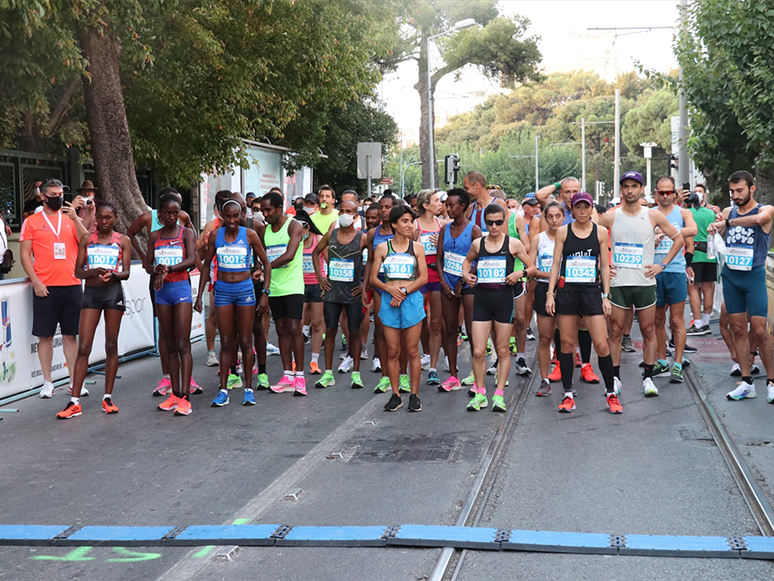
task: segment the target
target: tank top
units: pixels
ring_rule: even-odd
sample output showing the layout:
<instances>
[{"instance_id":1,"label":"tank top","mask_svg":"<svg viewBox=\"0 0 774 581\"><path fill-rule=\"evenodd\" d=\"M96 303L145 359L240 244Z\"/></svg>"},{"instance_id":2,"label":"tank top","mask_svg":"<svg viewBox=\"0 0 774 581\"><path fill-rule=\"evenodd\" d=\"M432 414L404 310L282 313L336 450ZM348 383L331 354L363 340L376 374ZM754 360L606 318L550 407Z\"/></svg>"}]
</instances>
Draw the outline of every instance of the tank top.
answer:
<instances>
[{"instance_id":1,"label":"tank top","mask_svg":"<svg viewBox=\"0 0 774 581\"><path fill-rule=\"evenodd\" d=\"M562 202L562 206L564 209L564 218L563 225L567 225L567 224L575 222L575 218L572 214L571 208L568 208L564 202Z\"/></svg>"},{"instance_id":2,"label":"tank top","mask_svg":"<svg viewBox=\"0 0 774 581\"><path fill-rule=\"evenodd\" d=\"M440 281L436 267L437 257L437 244L432 242L431 237L435 234L436 236L440 234L441 226L439 219L436 216L435 221L439 228L438 231L426 231L419 228L420 240L424 248L426 261L428 268L428 283L438 283Z\"/></svg>"},{"instance_id":3,"label":"tank top","mask_svg":"<svg viewBox=\"0 0 774 581\"><path fill-rule=\"evenodd\" d=\"M539 271L546 273L550 273L552 269L555 244L555 240L550 239L547 232L544 231L539 234L537 250L537 267ZM539 278L536 280L540 283L549 283L549 278Z\"/></svg>"},{"instance_id":4,"label":"tank top","mask_svg":"<svg viewBox=\"0 0 774 581\"><path fill-rule=\"evenodd\" d=\"M215 246L219 269L224 272L250 272L250 263L251 249L247 239L247 229L240 225L235 242L227 242L225 239L226 228L222 227L218 229L215 242Z\"/></svg>"},{"instance_id":5,"label":"tank top","mask_svg":"<svg viewBox=\"0 0 774 581\"><path fill-rule=\"evenodd\" d=\"M657 263L663 262L672 247L673 243L672 239L664 235L655 248L654 261ZM664 272L679 273L683 273L686 267L685 256L681 250L667 266ZM684 222L680 206L675 206L667 217L668 221L679 230L684 227Z\"/></svg>"},{"instance_id":6,"label":"tank top","mask_svg":"<svg viewBox=\"0 0 774 581\"><path fill-rule=\"evenodd\" d=\"M611 247L613 255L613 263L617 268L617 275L611 279L611 287L636 286L656 286L655 278L646 278L644 272L644 266L654 264L655 246L655 236L654 229L649 217L649 208L641 207L639 212L634 216L629 216L625 214L622 206L613 210L614 214L614 224L610 231Z\"/></svg>"},{"instance_id":7,"label":"tank top","mask_svg":"<svg viewBox=\"0 0 774 581\"><path fill-rule=\"evenodd\" d=\"M473 222L469 222L457 238L452 237L451 232L451 222L445 226L442 250L444 259L443 268L444 276L450 287L455 288L459 280L462 276L462 264L470 249L472 242L472 230L474 226Z\"/></svg>"},{"instance_id":8,"label":"tank top","mask_svg":"<svg viewBox=\"0 0 774 581\"><path fill-rule=\"evenodd\" d=\"M87 261L86 265L88 269L104 268L113 272L121 272L122 268L122 259L121 234L117 232L113 231L111 237L111 241L107 244L100 244L98 241L98 233L94 233L90 234L86 252Z\"/></svg>"},{"instance_id":9,"label":"tank top","mask_svg":"<svg viewBox=\"0 0 774 581\"><path fill-rule=\"evenodd\" d=\"M516 213L512 212L510 217L508 221L508 235L518 240L520 240L519 232L516 226ZM519 270L523 270L524 266L523 262L518 257L514 257L514 271ZM525 222L525 226L528 234L528 223ZM526 280L526 278L521 278L522 281Z\"/></svg>"},{"instance_id":10,"label":"tank top","mask_svg":"<svg viewBox=\"0 0 774 581\"><path fill-rule=\"evenodd\" d=\"M295 256L285 265L271 269L270 293L272 297L304 293L304 281L302 268L303 258L303 245L299 243ZM267 256L270 262L278 258L286 252L290 237L288 231L292 218L286 218L285 222L278 232L274 232L271 225L267 225L264 234L264 238Z\"/></svg>"},{"instance_id":11,"label":"tank top","mask_svg":"<svg viewBox=\"0 0 774 581\"><path fill-rule=\"evenodd\" d=\"M171 238L163 238L160 230L154 245L154 249L155 265L164 265L168 267L176 266L185 260L185 247L183 233L183 227L178 225L176 235ZM164 280L168 282L176 282L188 280L188 271L175 271L167 274Z\"/></svg>"},{"instance_id":12,"label":"tank top","mask_svg":"<svg viewBox=\"0 0 774 581\"><path fill-rule=\"evenodd\" d=\"M381 224L375 228L376 230L373 239L373 245L374 251L378 246L378 245L384 242L390 241L394 238L394 234L392 231L390 234L384 235L380 234ZM378 278L383 282L385 282L384 273L384 267L383 264L379 271Z\"/></svg>"},{"instance_id":13,"label":"tank top","mask_svg":"<svg viewBox=\"0 0 774 581\"><path fill-rule=\"evenodd\" d=\"M323 298L325 302L340 303L360 303L360 297L352 295L352 290L361 284L364 269L363 260L360 247L363 234L362 230L356 230L354 237L349 243L343 244L338 241L339 228L331 232L329 244L329 258L328 279L331 285L331 289L325 293Z\"/></svg>"},{"instance_id":14,"label":"tank top","mask_svg":"<svg viewBox=\"0 0 774 581\"><path fill-rule=\"evenodd\" d=\"M510 237L506 235L502 245L498 250L491 252L486 248L486 240L488 236L482 237L480 242L479 255L477 263L477 287L494 290L506 287L505 279L508 274L513 272L514 268L514 258L509 249L509 245Z\"/></svg>"},{"instance_id":15,"label":"tank top","mask_svg":"<svg viewBox=\"0 0 774 581\"><path fill-rule=\"evenodd\" d=\"M318 234L310 234L312 241L310 248L303 247L303 261L302 266L304 282L305 285L317 285L318 283L315 273L313 261L313 252L317 245L318 241ZM319 257L321 273L323 277L327 277L327 268L323 254L321 253Z\"/></svg>"},{"instance_id":16,"label":"tank top","mask_svg":"<svg viewBox=\"0 0 774 581\"><path fill-rule=\"evenodd\" d=\"M585 238L580 238L575 234L572 222L567 228L567 236L563 247L560 277L563 277L563 283L560 279L559 287L565 290L578 291L595 291L600 289L598 263L600 248L597 225L593 222L590 235Z\"/></svg>"},{"instance_id":17,"label":"tank top","mask_svg":"<svg viewBox=\"0 0 774 581\"><path fill-rule=\"evenodd\" d=\"M413 241L410 241L407 252L396 252L392 246L392 239L386 242L388 251L383 262L386 282L396 281L405 282L410 282L417 279L418 274L418 264L416 256L414 252Z\"/></svg>"},{"instance_id":18,"label":"tank top","mask_svg":"<svg viewBox=\"0 0 774 581\"><path fill-rule=\"evenodd\" d=\"M477 202L473 206L470 217L470 221L479 226L483 234L489 233L484 221L484 214L486 207L479 209ZM487 206L495 202L495 198L492 198Z\"/></svg>"},{"instance_id":19,"label":"tank top","mask_svg":"<svg viewBox=\"0 0 774 581\"><path fill-rule=\"evenodd\" d=\"M769 248L770 234L764 232L760 225L750 227L744 226L734 226L726 229L725 241L726 245L725 263L731 270L747 271L764 266ZM735 205L729 213L729 220L741 217ZM748 216L757 215L763 204L759 204L749 212L741 216Z\"/></svg>"}]
</instances>

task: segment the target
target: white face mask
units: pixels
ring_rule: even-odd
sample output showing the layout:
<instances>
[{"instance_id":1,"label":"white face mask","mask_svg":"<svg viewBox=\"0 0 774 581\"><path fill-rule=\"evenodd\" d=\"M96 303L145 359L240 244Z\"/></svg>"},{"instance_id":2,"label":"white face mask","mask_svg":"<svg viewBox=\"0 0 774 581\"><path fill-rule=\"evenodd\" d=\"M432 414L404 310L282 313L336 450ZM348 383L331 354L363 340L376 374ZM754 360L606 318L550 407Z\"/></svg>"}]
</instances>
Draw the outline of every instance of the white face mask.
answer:
<instances>
[{"instance_id":1,"label":"white face mask","mask_svg":"<svg viewBox=\"0 0 774 581\"><path fill-rule=\"evenodd\" d=\"M704 193L700 191L695 191L698 197L700 202L703 202L704 197Z\"/></svg>"},{"instance_id":2,"label":"white face mask","mask_svg":"<svg viewBox=\"0 0 774 581\"><path fill-rule=\"evenodd\" d=\"M346 228L350 226L354 223L354 216L349 214L340 214L338 218L339 223L341 227Z\"/></svg>"}]
</instances>

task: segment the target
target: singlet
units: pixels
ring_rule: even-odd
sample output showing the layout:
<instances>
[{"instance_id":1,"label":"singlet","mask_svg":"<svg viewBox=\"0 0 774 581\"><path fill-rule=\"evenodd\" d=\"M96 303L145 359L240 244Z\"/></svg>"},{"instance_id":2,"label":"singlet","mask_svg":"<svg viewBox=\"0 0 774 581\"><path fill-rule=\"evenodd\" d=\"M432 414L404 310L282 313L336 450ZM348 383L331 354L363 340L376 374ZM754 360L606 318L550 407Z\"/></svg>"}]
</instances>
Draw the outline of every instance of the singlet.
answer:
<instances>
[{"instance_id":1,"label":"singlet","mask_svg":"<svg viewBox=\"0 0 774 581\"><path fill-rule=\"evenodd\" d=\"M251 249L247 237L247 229L240 225L235 242L227 242L225 239L226 228L222 227L218 229L215 242L215 246L218 266L221 271L226 272L250 272L250 265Z\"/></svg>"},{"instance_id":2,"label":"singlet","mask_svg":"<svg viewBox=\"0 0 774 581\"><path fill-rule=\"evenodd\" d=\"M416 256L414 252L413 241L409 241L409 245L406 252L397 252L393 249L392 240L387 240L387 254L383 262L385 274L385 282L397 281L404 282L410 282L417 279L418 274L418 264Z\"/></svg>"},{"instance_id":3,"label":"singlet","mask_svg":"<svg viewBox=\"0 0 774 581\"><path fill-rule=\"evenodd\" d=\"M155 209L150 209L151 215L150 232L157 230L163 227L163 226L158 219L158 211Z\"/></svg>"},{"instance_id":4,"label":"singlet","mask_svg":"<svg viewBox=\"0 0 774 581\"><path fill-rule=\"evenodd\" d=\"M361 297L352 295L352 290L361 284L364 269L363 258L361 252L361 242L363 234L362 230L356 230L353 238L348 244L343 244L338 241L338 235L340 231L337 227L331 233L329 243L329 252L328 279L332 288L323 295L324 302L341 303L360 303Z\"/></svg>"},{"instance_id":5,"label":"singlet","mask_svg":"<svg viewBox=\"0 0 774 581\"><path fill-rule=\"evenodd\" d=\"M770 234L763 231L760 225L750 226L734 226L727 228L725 236L726 250L724 257L726 266L732 270L747 271L764 266L769 248ZM743 215L739 214L736 206L731 208L728 218L730 220L744 216L756 216L763 205L759 203L755 208Z\"/></svg>"},{"instance_id":6,"label":"singlet","mask_svg":"<svg viewBox=\"0 0 774 581\"><path fill-rule=\"evenodd\" d=\"M574 232L572 223L567 228L567 236L563 247L560 277L564 277L564 284L560 281L559 287L565 290L578 291L600 291L598 264L598 259L600 252L600 248L597 225L592 222L592 229L590 235L585 238L579 238Z\"/></svg>"},{"instance_id":7,"label":"singlet","mask_svg":"<svg viewBox=\"0 0 774 581\"><path fill-rule=\"evenodd\" d=\"M475 202L469 218L471 222L479 226L483 234L487 234L488 230L485 224L484 218L484 214L486 207L479 209L477 202ZM487 206L495 202L496 198L492 198Z\"/></svg>"},{"instance_id":8,"label":"singlet","mask_svg":"<svg viewBox=\"0 0 774 581\"><path fill-rule=\"evenodd\" d=\"M165 265L168 267L175 266L181 263L185 260L185 248L183 232L184 228L178 225L178 229L176 235L171 238L163 238L160 230L154 245L154 251L155 265ZM168 273L164 280L167 282L177 282L189 279L188 271L177 271Z\"/></svg>"},{"instance_id":9,"label":"singlet","mask_svg":"<svg viewBox=\"0 0 774 581\"><path fill-rule=\"evenodd\" d=\"M545 231L539 234L537 249L537 267L539 271L546 273L550 273L552 268L555 244L555 240L550 239L547 232ZM546 278L537 278L538 283L548 283L550 279Z\"/></svg>"},{"instance_id":10,"label":"singlet","mask_svg":"<svg viewBox=\"0 0 774 581\"><path fill-rule=\"evenodd\" d=\"M375 228L376 230L373 239L373 245L374 251L378 246L378 245L384 242L391 241L395 235L392 231L387 235L380 234L381 224ZM384 269L383 264L379 271L378 278L383 282L385 282L384 273Z\"/></svg>"},{"instance_id":11,"label":"singlet","mask_svg":"<svg viewBox=\"0 0 774 581\"><path fill-rule=\"evenodd\" d=\"M649 217L649 208L643 206L635 216L630 216L624 213L623 206L614 210L614 224L610 230L611 248L613 255L612 259L617 268L617 275L611 279L611 287L636 286L656 286L655 278L647 278L644 273L644 266L654 264L655 246L655 232Z\"/></svg>"},{"instance_id":12,"label":"singlet","mask_svg":"<svg viewBox=\"0 0 774 581\"><path fill-rule=\"evenodd\" d=\"M294 257L285 265L271 269L270 297L284 296L304 293L304 281L302 269L303 257L303 245L299 243ZM292 218L286 218L285 222L278 232L274 232L271 225L267 225L264 234L264 238L267 256L270 262L282 256L286 251L290 240L289 229Z\"/></svg>"},{"instance_id":13,"label":"singlet","mask_svg":"<svg viewBox=\"0 0 774 581\"><path fill-rule=\"evenodd\" d=\"M506 235L502 245L498 251L490 252L486 247L486 241L488 235L481 238L480 242L479 253L477 264L477 279L476 288L490 289L495 290L504 288L506 285L505 280L506 276L514 271L514 258L509 249L509 245L510 237Z\"/></svg>"},{"instance_id":14,"label":"singlet","mask_svg":"<svg viewBox=\"0 0 774 581\"><path fill-rule=\"evenodd\" d=\"M472 230L474 226L474 222L469 222L457 238L452 237L451 232L451 223L446 224L444 234L442 250L443 250L443 271L446 282L454 289L462 276L462 264L469 251L472 244Z\"/></svg>"},{"instance_id":15,"label":"singlet","mask_svg":"<svg viewBox=\"0 0 774 581\"><path fill-rule=\"evenodd\" d=\"M508 235L516 239L516 240L520 240L520 235L516 226L516 213L512 212L510 217L508 221ZM515 256L514 261L514 271L520 270L524 270L524 265L521 259ZM525 227L527 230L527 236L528 234L528 224L525 220ZM521 278L522 281L526 280L526 278Z\"/></svg>"},{"instance_id":16,"label":"singlet","mask_svg":"<svg viewBox=\"0 0 774 581\"><path fill-rule=\"evenodd\" d=\"M419 228L420 240L424 248L426 261L428 268L428 283L438 283L440 280L436 267L437 257L437 244L430 241L433 234L439 235L442 227L438 218L436 216L435 221L439 227L439 231L426 231Z\"/></svg>"},{"instance_id":17,"label":"singlet","mask_svg":"<svg viewBox=\"0 0 774 581\"><path fill-rule=\"evenodd\" d=\"M318 241L318 234L310 234L312 238L312 242L309 248L303 247L303 262L302 266L304 282L305 285L317 285L318 283L315 273L313 261L313 252L317 245ZM327 268L323 254L321 253L319 257L321 273L323 277L327 277ZM304 242L302 239L301 245L303 246Z\"/></svg>"},{"instance_id":18,"label":"singlet","mask_svg":"<svg viewBox=\"0 0 774 581\"><path fill-rule=\"evenodd\" d=\"M665 234L656 247L654 257L654 262L659 263L664 261L673 244L673 240L667 236ZM677 273L684 273L686 266L685 257L682 249L667 266L664 272ZM672 211L667 217L668 221L679 230L685 226L680 207L675 205Z\"/></svg>"},{"instance_id":19,"label":"singlet","mask_svg":"<svg viewBox=\"0 0 774 581\"><path fill-rule=\"evenodd\" d=\"M121 234L113 230L110 244L101 244L98 242L99 234L95 233L90 234L86 252L87 261L85 266L89 269L104 268L113 272L121 272L122 268L122 259Z\"/></svg>"},{"instance_id":20,"label":"singlet","mask_svg":"<svg viewBox=\"0 0 774 581\"><path fill-rule=\"evenodd\" d=\"M572 209L567 207L565 203L563 202L562 201L562 206L564 209L564 218L563 225L567 225L567 224L575 222L575 218L572 214Z\"/></svg>"}]
</instances>

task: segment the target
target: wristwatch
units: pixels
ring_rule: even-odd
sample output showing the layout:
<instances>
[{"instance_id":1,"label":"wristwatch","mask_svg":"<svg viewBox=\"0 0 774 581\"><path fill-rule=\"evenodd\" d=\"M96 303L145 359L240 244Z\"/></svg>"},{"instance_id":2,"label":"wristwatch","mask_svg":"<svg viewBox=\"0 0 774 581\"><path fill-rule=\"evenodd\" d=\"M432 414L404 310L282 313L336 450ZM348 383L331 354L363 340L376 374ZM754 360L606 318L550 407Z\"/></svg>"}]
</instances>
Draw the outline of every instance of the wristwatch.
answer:
<instances>
[{"instance_id":1,"label":"wristwatch","mask_svg":"<svg viewBox=\"0 0 774 581\"><path fill-rule=\"evenodd\" d=\"M659 263L659 264L663 272L666 268L667 266L663 261Z\"/></svg>"},{"instance_id":2,"label":"wristwatch","mask_svg":"<svg viewBox=\"0 0 774 581\"><path fill-rule=\"evenodd\" d=\"M603 293L601 296L602 299L609 298L609 293Z\"/></svg>"},{"instance_id":3,"label":"wristwatch","mask_svg":"<svg viewBox=\"0 0 774 581\"><path fill-rule=\"evenodd\" d=\"M400 289L407 297L408 293L407 288L405 287L399 287L399 291Z\"/></svg>"}]
</instances>

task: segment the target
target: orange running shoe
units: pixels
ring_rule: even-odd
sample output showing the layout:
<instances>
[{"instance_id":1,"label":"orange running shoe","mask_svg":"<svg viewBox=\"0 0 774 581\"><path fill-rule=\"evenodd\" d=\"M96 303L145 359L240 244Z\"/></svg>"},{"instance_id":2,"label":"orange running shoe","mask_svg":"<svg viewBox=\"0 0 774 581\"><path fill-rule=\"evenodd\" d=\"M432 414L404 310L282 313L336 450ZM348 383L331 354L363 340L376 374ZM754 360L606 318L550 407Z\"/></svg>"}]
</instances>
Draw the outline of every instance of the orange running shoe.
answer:
<instances>
[{"instance_id":1,"label":"orange running shoe","mask_svg":"<svg viewBox=\"0 0 774 581\"><path fill-rule=\"evenodd\" d=\"M563 401L558 407L558 411L564 413L569 413L576 409L575 403L573 398L569 396L566 396Z\"/></svg>"},{"instance_id":2,"label":"orange running shoe","mask_svg":"<svg viewBox=\"0 0 774 581\"><path fill-rule=\"evenodd\" d=\"M594 372L590 363L582 364L581 371L581 381L592 384L598 384L600 381L598 376Z\"/></svg>"},{"instance_id":3,"label":"orange running shoe","mask_svg":"<svg viewBox=\"0 0 774 581\"><path fill-rule=\"evenodd\" d=\"M191 404L189 400L185 398L180 398L178 401L174 414L174 415L179 416L186 416L192 414L192 408Z\"/></svg>"},{"instance_id":4,"label":"orange running shoe","mask_svg":"<svg viewBox=\"0 0 774 581\"><path fill-rule=\"evenodd\" d=\"M71 401L69 401L64 409L56 414L56 419L68 419L82 415L82 409L80 404L76 404Z\"/></svg>"},{"instance_id":5,"label":"orange running shoe","mask_svg":"<svg viewBox=\"0 0 774 581\"><path fill-rule=\"evenodd\" d=\"M614 393L612 393L607 395L607 401L609 408L609 412L612 414L621 414L623 411L622 407L617 397Z\"/></svg>"},{"instance_id":6,"label":"orange running shoe","mask_svg":"<svg viewBox=\"0 0 774 581\"><path fill-rule=\"evenodd\" d=\"M104 413L109 414L114 414L119 412L118 407L112 402L112 398L104 398L102 402L102 408Z\"/></svg>"},{"instance_id":7,"label":"orange running shoe","mask_svg":"<svg viewBox=\"0 0 774 581\"><path fill-rule=\"evenodd\" d=\"M319 375L322 373L318 363L314 361L310 363L310 374L313 375Z\"/></svg>"},{"instance_id":8,"label":"orange running shoe","mask_svg":"<svg viewBox=\"0 0 774 581\"><path fill-rule=\"evenodd\" d=\"M580 368L582 365L582 364L579 353L576 350L575 366L576 368Z\"/></svg>"},{"instance_id":9,"label":"orange running shoe","mask_svg":"<svg viewBox=\"0 0 774 581\"><path fill-rule=\"evenodd\" d=\"M557 361L553 370L547 377L548 381L553 383L561 381L562 377L560 365L558 361Z\"/></svg>"},{"instance_id":10,"label":"orange running shoe","mask_svg":"<svg viewBox=\"0 0 774 581\"><path fill-rule=\"evenodd\" d=\"M162 403L157 406L157 409L163 411L170 411L175 409L178 405L182 398L178 398L176 395L172 394Z\"/></svg>"}]
</instances>

